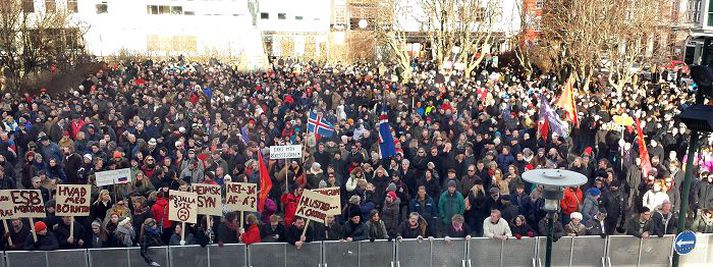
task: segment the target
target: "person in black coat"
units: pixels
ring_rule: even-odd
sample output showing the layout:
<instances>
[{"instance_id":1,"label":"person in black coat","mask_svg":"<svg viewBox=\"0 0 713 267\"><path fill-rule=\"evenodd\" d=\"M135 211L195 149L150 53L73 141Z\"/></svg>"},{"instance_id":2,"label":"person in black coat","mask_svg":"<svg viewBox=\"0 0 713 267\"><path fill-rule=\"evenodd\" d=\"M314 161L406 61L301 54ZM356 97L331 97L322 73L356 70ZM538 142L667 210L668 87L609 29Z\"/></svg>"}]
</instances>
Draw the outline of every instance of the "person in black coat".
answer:
<instances>
[{"instance_id":1,"label":"person in black coat","mask_svg":"<svg viewBox=\"0 0 713 267\"><path fill-rule=\"evenodd\" d=\"M73 148L64 145L61 149L62 149L64 156L62 163L65 175L66 175L67 179L66 183L71 184L86 184L87 180L81 181L78 172L82 165L82 157L78 154L73 152Z\"/></svg>"},{"instance_id":2,"label":"person in black coat","mask_svg":"<svg viewBox=\"0 0 713 267\"><path fill-rule=\"evenodd\" d=\"M300 217L295 217L293 224L286 229L285 237L285 241L299 249L302 247L305 242L309 242L313 241L313 234L311 229L305 223L304 218ZM304 235L302 234L305 228L307 227L306 231Z\"/></svg>"},{"instance_id":3,"label":"person in black coat","mask_svg":"<svg viewBox=\"0 0 713 267\"><path fill-rule=\"evenodd\" d=\"M72 220L71 216L64 216L61 220L55 227L55 232L57 240L61 249L71 249L80 248L84 247L85 242L84 240L86 235L85 230L83 226L77 222ZM74 226L73 236L70 232L71 224L75 225Z\"/></svg>"},{"instance_id":4,"label":"person in black coat","mask_svg":"<svg viewBox=\"0 0 713 267\"><path fill-rule=\"evenodd\" d=\"M271 215L269 224L263 224L260 229L261 241L264 242L285 242L285 235L286 229L284 225L279 222L279 215Z\"/></svg>"},{"instance_id":5,"label":"person in black coat","mask_svg":"<svg viewBox=\"0 0 713 267\"><path fill-rule=\"evenodd\" d=\"M676 231L677 223L677 216L675 216L672 210L672 205L670 201L666 200L661 204L661 208L653 213L651 218L652 224L652 228L651 235L657 235L658 237L662 237L666 234L672 234Z\"/></svg>"},{"instance_id":6,"label":"person in black coat","mask_svg":"<svg viewBox=\"0 0 713 267\"><path fill-rule=\"evenodd\" d=\"M238 236L238 231L239 225L237 220L237 216L235 212L231 212L225 215L225 222L220 224L217 229L217 235L216 237L219 245L226 243L239 243Z\"/></svg>"},{"instance_id":7,"label":"person in black coat","mask_svg":"<svg viewBox=\"0 0 713 267\"><path fill-rule=\"evenodd\" d=\"M324 224L314 224L314 235L315 235L313 239L316 241L329 240L340 240L344 238L344 227L340 223L336 221L333 215L327 215L326 219Z\"/></svg>"},{"instance_id":8,"label":"person in black coat","mask_svg":"<svg viewBox=\"0 0 713 267\"><path fill-rule=\"evenodd\" d=\"M521 215L517 215L511 222L510 227L513 236L520 240L523 236L531 237L535 237L535 232L529 224L528 226L525 216Z\"/></svg>"},{"instance_id":9,"label":"person in black coat","mask_svg":"<svg viewBox=\"0 0 713 267\"><path fill-rule=\"evenodd\" d=\"M26 239L24 248L27 250L54 250L59 248L59 245L55 236L52 232L48 231L46 224L43 222L39 221L35 223L35 229L37 237L37 241L34 241L33 237L31 233L29 233Z\"/></svg>"},{"instance_id":10,"label":"person in black coat","mask_svg":"<svg viewBox=\"0 0 713 267\"><path fill-rule=\"evenodd\" d=\"M344 236L347 241L356 241L365 240L369 238L369 234L367 228L365 224L361 222L361 216L355 214L356 210L350 214L354 214L349 218L349 221L344 224L343 231Z\"/></svg>"}]
</instances>

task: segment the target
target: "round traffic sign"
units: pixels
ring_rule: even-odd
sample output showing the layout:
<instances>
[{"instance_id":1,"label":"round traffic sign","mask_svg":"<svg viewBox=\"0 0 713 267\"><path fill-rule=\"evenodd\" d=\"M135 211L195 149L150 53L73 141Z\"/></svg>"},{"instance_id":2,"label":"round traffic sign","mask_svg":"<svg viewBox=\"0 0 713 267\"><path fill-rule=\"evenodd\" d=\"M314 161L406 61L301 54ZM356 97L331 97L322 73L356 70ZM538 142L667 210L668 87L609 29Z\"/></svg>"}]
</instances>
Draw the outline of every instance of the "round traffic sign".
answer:
<instances>
[{"instance_id":1,"label":"round traffic sign","mask_svg":"<svg viewBox=\"0 0 713 267\"><path fill-rule=\"evenodd\" d=\"M688 230L682 232L677 235L674 241L674 250L680 255L685 255L691 252L695 248L696 242L696 236L694 232Z\"/></svg>"}]
</instances>

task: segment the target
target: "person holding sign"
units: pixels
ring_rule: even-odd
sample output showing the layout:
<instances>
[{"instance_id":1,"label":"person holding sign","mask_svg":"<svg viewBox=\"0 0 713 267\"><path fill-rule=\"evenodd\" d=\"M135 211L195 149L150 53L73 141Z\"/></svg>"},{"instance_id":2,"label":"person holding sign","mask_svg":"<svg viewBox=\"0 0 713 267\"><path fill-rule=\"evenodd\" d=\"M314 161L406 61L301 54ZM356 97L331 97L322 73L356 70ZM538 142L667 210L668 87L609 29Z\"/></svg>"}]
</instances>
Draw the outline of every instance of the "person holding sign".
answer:
<instances>
[{"instance_id":1,"label":"person holding sign","mask_svg":"<svg viewBox=\"0 0 713 267\"><path fill-rule=\"evenodd\" d=\"M82 248L84 245L85 230L83 226L77 222L73 220L73 218L69 216L63 216L60 223L56 226L55 233L58 242L61 249L71 249Z\"/></svg>"},{"instance_id":2,"label":"person holding sign","mask_svg":"<svg viewBox=\"0 0 713 267\"><path fill-rule=\"evenodd\" d=\"M48 231L47 226L44 222L38 220L34 225L37 237L37 241L34 241L32 236L28 235L25 242L24 247L25 250L54 250L59 248L59 245L55 236L52 232Z\"/></svg>"},{"instance_id":3,"label":"person holding sign","mask_svg":"<svg viewBox=\"0 0 713 267\"><path fill-rule=\"evenodd\" d=\"M286 233L285 241L299 249L303 246L305 242L312 242L312 232L306 224L305 219L301 217L295 217L293 224L288 227Z\"/></svg>"},{"instance_id":4,"label":"person holding sign","mask_svg":"<svg viewBox=\"0 0 713 267\"><path fill-rule=\"evenodd\" d=\"M22 219L13 219L11 223L11 227L5 234L3 240L6 250L22 250L28 238L31 240L33 238L30 231L30 227L26 226Z\"/></svg>"},{"instance_id":5,"label":"person holding sign","mask_svg":"<svg viewBox=\"0 0 713 267\"><path fill-rule=\"evenodd\" d=\"M257 217L253 214L249 214L247 217L247 231L242 228L240 230L240 234L239 238L240 242L244 243L247 245L254 243L261 242L260 230L259 230Z\"/></svg>"}]
</instances>

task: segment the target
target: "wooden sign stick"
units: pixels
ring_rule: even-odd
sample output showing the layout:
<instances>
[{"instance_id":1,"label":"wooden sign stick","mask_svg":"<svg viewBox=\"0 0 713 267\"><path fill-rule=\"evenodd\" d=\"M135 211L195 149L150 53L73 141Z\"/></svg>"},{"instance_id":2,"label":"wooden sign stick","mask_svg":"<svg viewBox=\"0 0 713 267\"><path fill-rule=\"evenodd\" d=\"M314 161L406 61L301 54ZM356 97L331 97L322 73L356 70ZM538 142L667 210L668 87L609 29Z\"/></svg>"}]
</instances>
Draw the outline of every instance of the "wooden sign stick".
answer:
<instances>
[{"instance_id":1,"label":"wooden sign stick","mask_svg":"<svg viewBox=\"0 0 713 267\"><path fill-rule=\"evenodd\" d=\"M29 218L30 223L31 231L33 238L34 241L37 242L37 235L35 229L34 222L32 218Z\"/></svg>"},{"instance_id":2,"label":"wooden sign stick","mask_svg":"<svg viewBox=\"0 0 713 267\"><path fill-rule=\"evenodd\" d=\"M74 216L70 216L70 233L69 237L73 239L74 237Z\"/></svg>"},{"instance_id":3,"label":"wooden sign stick","mask_svg":"<svg viewBox=\"0 0 713 267\"><path fill-rule=\"evenodd\" d=\"M5 230L6 233L10 233L10 228L9 228L6 220L2 220L3 224L3 226ZM8 235L8 243L10 246L14 246L13 245L12 239L10 235Z\"/></svg>"}]
</instances>

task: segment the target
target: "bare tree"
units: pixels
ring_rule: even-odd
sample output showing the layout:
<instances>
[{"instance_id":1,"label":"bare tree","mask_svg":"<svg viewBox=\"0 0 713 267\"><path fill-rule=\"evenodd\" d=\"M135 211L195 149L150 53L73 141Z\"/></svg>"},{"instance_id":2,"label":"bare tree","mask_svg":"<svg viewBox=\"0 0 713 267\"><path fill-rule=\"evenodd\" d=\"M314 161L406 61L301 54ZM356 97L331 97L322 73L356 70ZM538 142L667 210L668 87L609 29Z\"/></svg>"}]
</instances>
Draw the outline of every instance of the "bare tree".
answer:
<instances>
[{"instance_id":1,"label":"bare tree","mask_svg":"<svg viewBox=\"0 0 713 267\"><path fill-rule=\"evenodd\" d=\"M442 69L447 61L465 64L464 70L467 78L485 57L487 51L492 44L494 35L495 23L499 18L502 12L499 0L420 0L424 15L420 22L426 27L426 33L432 49L432 54L438 66Z\"/></svg>"},{"instance_id":2,"label":"bare tree","mask_svg":"<svg viewBox=\"0 0 713 267\"><path fill-rule=\"evenodd\" d=\"M6 69L5 74L8 87L18 90L21 83L28 75L53 65L60 69L73 63L79 56L84 54L83 43L83 36L89 27L73 19L72 15L66 10L57 9L44 11L35 10L34 6L23 0L1 0L0 5L0 66Z\"/></svg>"},{"instance_id":3,"label":"bare tree","mask_svg":"<svg viewBox=\"0 0 713 267\"><path fill-rule=\"evenodd\" d=\"M634 81L635 77L645 65L654 65L661 62L669 57L668 41L664 41L657 45L655 40L666 39L672 32L670 27L671 13L665 10L671 10L670 1L662 0L611 0L613 7L610 16L606 29L609 33L603 47L604 68L608 70L608 82L616 90L618 97L622 94L624 87Z\"/></svg>"},{"instance_id":4,"label":"bare tree","mask_svg":"<svg viewBox=\"0 0 713 267\"><path fill-rule=\"evenodd\" d=\"M407 34L403 29L403 23L413 18L411 13L407 10L405 0L384 0L378 3L378 14L374 15L375 22L374 33L378 44L385 48L387 53L401 70L400 79L400 83L407 83L412 78L411 58L407 50Z\"/></svg>"}]
</instances>

